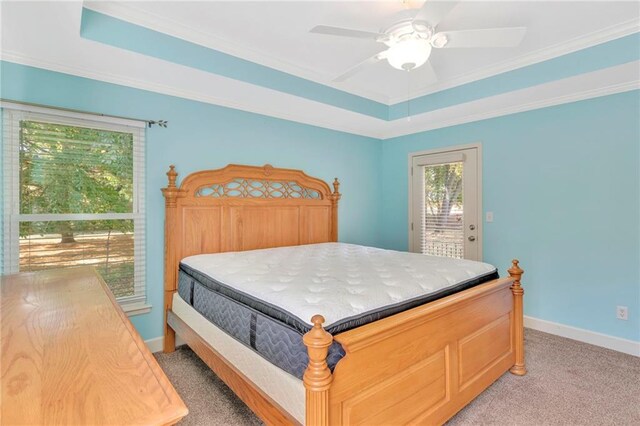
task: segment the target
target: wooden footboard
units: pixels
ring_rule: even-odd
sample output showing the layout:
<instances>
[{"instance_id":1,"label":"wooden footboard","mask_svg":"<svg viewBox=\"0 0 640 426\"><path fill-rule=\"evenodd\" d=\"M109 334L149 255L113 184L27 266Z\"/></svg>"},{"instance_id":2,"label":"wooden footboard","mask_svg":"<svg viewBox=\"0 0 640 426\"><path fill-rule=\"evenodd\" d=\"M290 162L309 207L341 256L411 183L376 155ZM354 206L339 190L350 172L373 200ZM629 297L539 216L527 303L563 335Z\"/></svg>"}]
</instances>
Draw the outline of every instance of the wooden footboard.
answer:
<instances>
[{"instance_id":1,"label":"wooden footboard","mask_svg":"<svg viewBox=\"0 0 640 426\"><path fill-rule=\"evenodd\" d=\"M324 360L331 336L322 329L318 318L314 317L315 328L305 336L305 342L309 347L310 365L305 376L305 385L307 390L306 425L383 425L417 423L422 424L442 424L467 404L510 368L514 374L525 374L522 325L522 290L519 283L522 271L515 262L509 272L512 277L495 280L477 287L335 336L346 352L346 356L340 361L331 376Z\"/></svg>"}]
</instances>

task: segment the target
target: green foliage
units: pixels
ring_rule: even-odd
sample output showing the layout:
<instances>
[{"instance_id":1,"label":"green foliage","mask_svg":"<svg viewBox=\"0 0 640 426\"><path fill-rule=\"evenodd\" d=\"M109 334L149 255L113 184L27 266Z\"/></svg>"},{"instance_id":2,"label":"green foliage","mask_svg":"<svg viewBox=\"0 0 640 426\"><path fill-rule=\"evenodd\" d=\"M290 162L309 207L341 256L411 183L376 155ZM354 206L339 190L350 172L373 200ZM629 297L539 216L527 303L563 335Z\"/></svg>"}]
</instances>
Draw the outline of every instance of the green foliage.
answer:
<instances>
[{"instance_id":1,"label":"green foliage","mask_svg":"<svg viewBox=\"0 0 640 426\"><path fill-rule=\"evenodd\" d=\"M453 163L425 167L425 199L427 210L427 214L438 216L440 221L449 216L453 207L461 207L463 194L462 188L463 180L463 165L461 162Z\"/></svg>"},{"instance_id":2,"label":"green foliage","mask_svg":"<svg viewBox=\"0 0 640 426\"><path fill-rule=\"evenodd\" d=\"M21 121L20 138L20 211L24 214L114 213L132 213L133 189L133 139L132 134L33 121ZM77 231L112 230L123 232L132 232L132 221L125 220L82 222L78 221L22 223L20 233L24 236L34 232L70 235Z\"/></svg>"}]
</instances>

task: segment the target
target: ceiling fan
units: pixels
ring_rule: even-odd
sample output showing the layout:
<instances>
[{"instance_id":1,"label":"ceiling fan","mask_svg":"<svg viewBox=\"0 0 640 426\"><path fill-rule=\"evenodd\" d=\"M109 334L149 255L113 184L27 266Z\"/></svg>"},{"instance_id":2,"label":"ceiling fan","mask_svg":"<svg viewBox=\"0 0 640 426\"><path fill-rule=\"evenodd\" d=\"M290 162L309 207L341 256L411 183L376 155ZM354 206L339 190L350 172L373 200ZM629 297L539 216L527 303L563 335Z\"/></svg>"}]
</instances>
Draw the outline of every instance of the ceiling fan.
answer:
<instances>
[{"instance_id":1,"label":"ceiling fan","mask_svg":"<svg viewBox=\"0 0 640 426\"><path fill-rule=\"evenodd\" d=\"M386 49L352 67L332 81L339 82L345 81L366 67L386 59L391 66L400 70L410 71L423 65L427 62L433 48L469 48L514 47L520 44L526 32L526 27L493 28L485 29L435 32L440 21L459 3L454 1L444 1L426 0L413 19L405 19L395 23L381 32L371 32L323 25L319 25L311 29L311 33L364 39L368 39L386 45Z\"/></svg>"}]
</instances>

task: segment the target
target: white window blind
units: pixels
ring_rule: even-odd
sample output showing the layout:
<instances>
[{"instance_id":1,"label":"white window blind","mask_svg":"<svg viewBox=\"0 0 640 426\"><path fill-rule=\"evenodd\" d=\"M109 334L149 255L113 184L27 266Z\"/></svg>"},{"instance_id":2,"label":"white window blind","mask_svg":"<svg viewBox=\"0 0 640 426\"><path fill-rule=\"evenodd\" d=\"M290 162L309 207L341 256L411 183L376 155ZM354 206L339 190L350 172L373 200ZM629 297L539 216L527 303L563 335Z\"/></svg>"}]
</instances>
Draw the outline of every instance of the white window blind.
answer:
<instances>
[{"instance_id":1,"label":"white window blind","mask_svg":"<svg viewBox=\"0 0 640 426\"><path fill-rule=\"evenodd\" d=\"M87 114L64 114L57 111L16 109L3 109L3 229L2 256L3 273L10 273L86 265L95 266L125 310L139 309L146 304L145 284L144 157L145 123L117 121Z\"/></svg>"},{"instance_id":2,"label":"white window blind","mask_svg":"<svg viewBox=\"0 0 640 426\"><path fill-rule=\"evenodd\" d=\"M421 228L421 252L425 254L457 258L464 258L463 188L463 161L422 166L421 170L424 180Z\"/></svg>"},{"instance_id":3,"label":"white window blind","mask_svg":"<svg viewBox=\"0 0 640 426\"><path fill-rule=\"evenodd\" d=\"M415 190L413 203L416 209L415 216L417 220L416 245L417 251L424 254L457 258L464 258L464 250L465 234L463 216L463 176L464 154L457 152L434 154L414 158L412 165L414 169L414 184Z\"/></svg>"}]
</instances>

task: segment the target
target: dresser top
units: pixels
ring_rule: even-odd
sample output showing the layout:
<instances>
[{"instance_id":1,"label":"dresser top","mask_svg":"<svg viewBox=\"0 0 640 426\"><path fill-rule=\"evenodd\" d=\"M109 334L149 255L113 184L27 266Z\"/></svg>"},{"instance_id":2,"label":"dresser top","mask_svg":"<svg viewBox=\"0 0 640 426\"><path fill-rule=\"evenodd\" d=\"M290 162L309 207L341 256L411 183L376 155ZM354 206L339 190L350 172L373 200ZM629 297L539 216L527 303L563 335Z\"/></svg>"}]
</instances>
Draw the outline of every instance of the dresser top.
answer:
<instances>
[{"instance_id":1,"label":"dresser top","mask_svg":"<svg viewBox=\"0 0 640 426\"><path fill-rule=\"evenodd\" d=\"M0 277L1 375L0 424L24 424L53 425L59 424L126 425L173 424L187 414L187 408L132 325L115 300L102 279L93 268L81 267L19 274Z\"/></svg>"}]
</instances>

